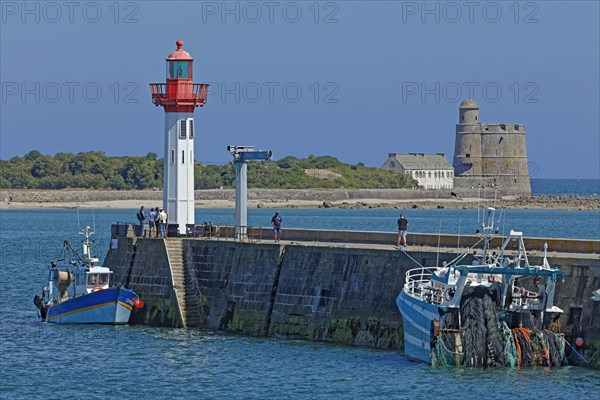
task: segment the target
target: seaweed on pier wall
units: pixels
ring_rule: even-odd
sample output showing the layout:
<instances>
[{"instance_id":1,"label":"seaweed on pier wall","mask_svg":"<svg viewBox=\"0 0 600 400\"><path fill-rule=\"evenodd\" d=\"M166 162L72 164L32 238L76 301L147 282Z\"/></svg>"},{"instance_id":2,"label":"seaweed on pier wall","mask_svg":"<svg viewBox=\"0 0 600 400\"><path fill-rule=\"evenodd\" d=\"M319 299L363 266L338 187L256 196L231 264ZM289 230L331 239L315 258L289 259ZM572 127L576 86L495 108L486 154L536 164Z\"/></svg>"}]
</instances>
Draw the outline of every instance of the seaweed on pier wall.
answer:
<instances>
[{"instance_id":1,"label":"seaweed on pier wall","mask_svg":"<svg viewBox=\"0 0 600 400\"><path fill-rule=\"evenodd\" d=\"M264 313L257 311L245 311L242 313L236 310L232 312L231 316L227 319L222 320L220 330L229 332L254 336L261 336L261 329L264 317Z\"/></svg>"},{"instance_id":2,"label":"seaweed on pier wall","mask_svg":"<svg viewBox=\"0 0 600 400\"><path fill-rule=\"evenodd\" d=\"M391 324L379 318L370 317L366 320L358 318L335 318L329 321L325 327L321 339L341 343L387 349L397 349L403 345L403 331L402 326Z\"/></svg>"},{"instance_id":3,"label":"seaweed on pier wall","mask_svg":"<svg viewBox=\"0 0 600 400\"><path fill-rule=\"evenodd\" d=\"M142 324L154 326L182 327L178 305L174 300L144 296L144 307L141 309L133 308L130 321L131 324Z\"/></svg>"},{"instance_id":4,"label":"seaweed on pier wall","mask_svg":"<svg viewBox=\"0 0 600 400\"><path fill-rule=\"evenodd\" d=\"M206 325L206 320L210 314L210 306L208 300L206 296L202 294L200 294L197 299L197 308L200 320L202 325Z\"/></svg>"},{"instance_id":5,"label":"seaweed on pier wall","mask_svg":"<svg viewBox=\"0 0 600 400\"><path fill-rule=\"evenodd\" d=\"M316 333L314 327L309 324L305 319L295 315L290 315L288 319L281 326L280 331L273 334L273 336L278 336L301 339L309 340L310 339L317 339L318 333Z\"/></svg>"}]
</instances>

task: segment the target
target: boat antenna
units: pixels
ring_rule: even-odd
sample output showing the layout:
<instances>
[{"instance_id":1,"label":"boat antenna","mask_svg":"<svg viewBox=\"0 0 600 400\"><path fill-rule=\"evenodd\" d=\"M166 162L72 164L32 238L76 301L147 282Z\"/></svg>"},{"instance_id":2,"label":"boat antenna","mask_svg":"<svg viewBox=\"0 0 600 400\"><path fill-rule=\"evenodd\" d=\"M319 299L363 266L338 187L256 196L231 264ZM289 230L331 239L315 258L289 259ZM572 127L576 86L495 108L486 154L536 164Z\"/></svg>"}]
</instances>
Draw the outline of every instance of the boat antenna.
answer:
<instances>
[{"instance_id":1,"label":"boat antenna","mask_svg":"<svg viewBox=\"0 0 600 400\"><path fill-rule=\"evenodd\" d=\"M481 193L481 184L478 183L477 188L478 186L477 197L478 201L477 208L477 222L479 225L480 221L480 210L481 196L480 191Z\"/></svg>"},{"instance_id":2,"label":"boat antenna","mask_svg":"<svg viewBox=\"0 0 600 400\"><path fill-rule=\"evenodd\" d=\"M499 217L496 224L496 228L495 231L497 235L499 233L500 223L501 219L503 219L504 213L504 209L501 209ZM504 225L503 227L502 234L504 233Z\"/></svg>"},{"instance_id":3,"label":"boat antenna","mask_svg":"<svg viewBox=\"0 0 600 400\"><path fill-rule=\"evenodd\" d=\"M95 217L95 213L93 209L92 211L93 227L93 234L97 233L96 232Z\"/></svg>"},{"instance_id":4,"label":"boat antenna","mask_svg":"<svg viewBox=\"0 0 600 400\"><path fill-rule=\"evenodd\" d=\"M437 249L436 264L434 265L438 266L439 264L440 247L441 237L441 220L439 221L438 236L438 244Z\"/></svg>"},{"instance_id":5,"label":"boat antenna","mask_svg":"<svg viewBox=\"0 0 600 400\"><path fill-rule=\"evenodd\" d=\"M496 206L497 196L499 186L498 184L494 184L494 207Z\"/></svg>"},{"instance_id":6,"label":"boat antenna","mask_svg":"<svg viewBox=\"0 0 600 400\"><path fill-rule=\"evenodd\" d=\"M457 245L457 251L460 247L461 229L461 218L459 218L458 230Z\"/></svg>"},{"instance_id":7,"label":"boat antenna","mask_svg":"<svg viewBox=\"0 0 600 400\"><path fill-rule=\"evenodd\" d=\"M80 223L79 210L77 207L76 211L78 230L79 231L81 231Z\"/></svg>"},{"instance_id":8,"label":"boat antenna","mask_svg":"<svg viewBox=\"0 0 600 400\"><path fill-rule=\"evenodd\" d=\"M82 242L82 254L83 264L86 265L91 262L92 258L92 253L91 244L89 239L91 235L95 234L95 228L93 232L90 231L91 227L88 225L86 225L85 228L80 230L79 234L84 236L85 239Z\"/></svg>"}]
</instances>

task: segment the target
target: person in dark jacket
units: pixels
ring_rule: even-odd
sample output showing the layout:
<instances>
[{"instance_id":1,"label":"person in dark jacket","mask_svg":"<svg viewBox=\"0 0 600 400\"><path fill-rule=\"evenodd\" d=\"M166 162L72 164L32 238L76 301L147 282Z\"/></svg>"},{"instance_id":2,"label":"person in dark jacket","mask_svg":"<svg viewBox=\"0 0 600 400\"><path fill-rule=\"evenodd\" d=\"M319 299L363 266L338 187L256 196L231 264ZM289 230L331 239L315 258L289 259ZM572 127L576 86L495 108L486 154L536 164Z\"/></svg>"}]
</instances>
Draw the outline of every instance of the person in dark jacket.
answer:
<instances>
[{"instance_id":1,"label":"person in dark jacket","mask_svg":"<svg viewBox=\"0 0 600 400\"><path fill-rule=\"evenodd\" d=\"M142 237L146 237L146 229L148 221L148 216L143 205L136 215L140 225L140 236Z\"/></svg>"},{"instance_id":2,"label":"person in dark jacket","mask_svg":"<svg viewBox=\"0 0 600 400\"><path fill-rule=\"evenodd\" d=\"M405 248L407 245L407 241L406 237L407 237L408 222L406 218L405 218L403 214L400 214L400 216L397 222L398 228L397 246L400 247L401 239Z\"/></svg>"},{"instance_id":3,"label":"person in dark jacket","mask_svg":"<svg viewBox=\"0 0 600 400\"><path fill-rule=\"evenodd\" d=\"M271 223L273 227L274 233L274 240L279 243L281 236L282 219L278 212L276 212L272 219Z\"/></svg>"}]
</instances>

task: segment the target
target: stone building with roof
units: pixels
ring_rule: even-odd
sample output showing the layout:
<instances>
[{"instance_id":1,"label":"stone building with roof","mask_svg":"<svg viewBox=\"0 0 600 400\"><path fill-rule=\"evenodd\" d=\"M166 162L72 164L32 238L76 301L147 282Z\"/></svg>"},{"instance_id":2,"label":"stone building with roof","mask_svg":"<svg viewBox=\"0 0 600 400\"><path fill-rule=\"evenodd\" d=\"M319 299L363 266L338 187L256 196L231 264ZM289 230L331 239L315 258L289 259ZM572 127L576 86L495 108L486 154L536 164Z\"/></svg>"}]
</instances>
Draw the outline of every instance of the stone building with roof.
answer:
<instances>
[{"instance_id":1,"label":"stone building with roof","mask_svg":"<svg viewBox=\"0 0 600 400\"><path fill-rule=\"evenodd\" d=\"M497 186L500 193L507 194L531 196L531 191L525 140L525 126L521 124L507 123L497 124L481 123L478 117L479 107L471 98L462 102L459 109L459 122L456 126L455 148L453 164L455 173L454 186L458 188L465 188Z\"/></svg>"},{"instance_id":2,"label":"stone building with roof","mask_svg":"<svg viewBox=\"0 0 600 400\"><path fill-rule=\"evenodd\" d=\"M389 153L387 159L380 169L391 170L401 174L407 174L417 181L420 187L427 189L453 189L454 170L452 166L446 159L444 153L431 154L419 153L400 154L396 153Z\"/></svg>"}]
</instances>

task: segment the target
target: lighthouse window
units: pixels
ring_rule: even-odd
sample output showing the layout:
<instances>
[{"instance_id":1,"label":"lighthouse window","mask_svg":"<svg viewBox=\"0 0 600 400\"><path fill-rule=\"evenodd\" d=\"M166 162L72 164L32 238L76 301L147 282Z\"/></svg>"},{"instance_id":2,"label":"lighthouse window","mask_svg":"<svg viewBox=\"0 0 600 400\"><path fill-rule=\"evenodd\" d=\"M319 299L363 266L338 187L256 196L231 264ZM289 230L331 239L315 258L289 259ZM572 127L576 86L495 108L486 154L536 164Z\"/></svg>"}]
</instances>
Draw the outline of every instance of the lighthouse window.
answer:
<instances>
[{"instance_id":1,"label":"lighthouse window","mask_svg":"<svg viewBox=\"0 0 600 400\"><path fill-rule=\"evenodd\" d=\"M175 160L175 150L171 150L171 164L174 164Z\"/></svg>"},{"instance_id":2,"label":"lighthouse window","mask_svg":"<svg viewBox=\"0 0 600 400\"><path fill-rule=\"evenodd\" d=\"M194 138L194 123L193 119L189 119L189 138L192 139Z\"/></svg>"},{"instance_id":3,"label":"lighthouse window","mask_svg":"<svg viewBox=\"0 0 600 400\"><path fill-rule=\"evenodd\" d=\"M180 129L179 136L181 139L185 139L187 136L187 127L186 120L181 120L179 121Z\"/></svg>"},{"instance_id":4,"label":"lighthouse window","mask_svg":"<svg viewBox=\"0 0 600 400\"><path fill-rule=\"evenodd\" d=\"M182 164L186 163L185 162L185 150L182 150Z\"/></svg>"},{"instance_id":5,"label":"lighthouse window","mask_svg":"<svg viewBox=\"0 0 600 400\"><path fill-rule=\"evenodd\" d=\"M186 79L191 77L189 73L189 61L168 61L168 77L171 79L175 79L182 78Z\"/></svg>"}]
</instances>

